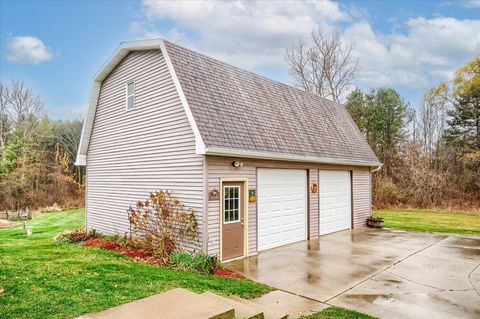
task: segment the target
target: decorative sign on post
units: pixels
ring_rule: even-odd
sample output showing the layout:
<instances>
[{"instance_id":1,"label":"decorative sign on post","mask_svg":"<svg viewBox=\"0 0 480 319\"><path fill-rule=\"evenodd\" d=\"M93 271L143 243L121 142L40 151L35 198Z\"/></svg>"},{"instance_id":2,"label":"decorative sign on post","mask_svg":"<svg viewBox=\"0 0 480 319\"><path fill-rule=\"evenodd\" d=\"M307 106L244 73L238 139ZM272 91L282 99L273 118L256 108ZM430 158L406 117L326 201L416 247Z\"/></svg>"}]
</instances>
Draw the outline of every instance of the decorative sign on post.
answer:
<instances>
[{"instance_id":1,"label":"decorative sign on post","mask_svg":"<svg viewBox=\"0 0 480 319\"><path fill-rule=\"evenodd\" d=\"M314 193L318 193L318 186L315 182L314 184L312 184L311 188L311 192Z\"/></svg>"},{"instance_id":2,"label":"decorative sign on post","mask_svg":"<svg viewBox=\"0 0 480 319\"><path fill-rule=\"evenodd\" d=\"M28 208L24 210L23 209L20 213L20 216L21 220L25 221L29 219L30 217L30 212Z\"/></svg>"},{"instance_id":3,"label":"decorative sign on post","mask_svg":"<svg viewBox=\"0 0 480 319\"><path fill-rule=\"evenodd\" d=\"M26 208L19 213L19 217L23 220L23 224L24 228L26 231L27 235L31 235L32 233L32 226L27 226L26 220L27 221L30 217L30 210L27 208Z\"/></svg>"},{"instance_id":4,"label":"decorative sign on post","mask_svg":"<svg viewBox=\"0 0 480 319\"><path fill-rule=\"evenodd\" d=\"M210 201L219 200L219 191L215 189L209 192L208 199Z\"/></svg>"},{"instance_id":5,"label":"decorative sign on post","mask_svg":"<svg viewBox=\"0 0 480 319\"><path fill-rule=\"evenodd\" d=\"M249 190L249 202L251 203L255 203L256 201L256 190Z\"/></svg>"}]
</instances>

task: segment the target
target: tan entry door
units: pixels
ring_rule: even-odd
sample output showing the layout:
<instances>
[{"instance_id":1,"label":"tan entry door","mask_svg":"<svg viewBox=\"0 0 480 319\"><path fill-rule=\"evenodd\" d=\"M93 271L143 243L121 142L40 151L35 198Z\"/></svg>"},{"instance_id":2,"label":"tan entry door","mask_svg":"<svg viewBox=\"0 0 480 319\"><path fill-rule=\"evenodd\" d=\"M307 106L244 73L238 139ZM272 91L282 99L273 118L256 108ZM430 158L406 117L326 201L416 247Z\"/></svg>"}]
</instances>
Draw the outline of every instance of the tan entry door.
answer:
<instances>
[{"instance_id":1,"label":"tan entry door","mask_svg":"<svg viewBox=\"0 0 480 319\"><path fill-rule=\"evenodd\" d=\"M244 248L244 188L244 184L241 182L223 182L222 215L222 259L225 260L243 256Z\"/></svg>"}]
</instances>

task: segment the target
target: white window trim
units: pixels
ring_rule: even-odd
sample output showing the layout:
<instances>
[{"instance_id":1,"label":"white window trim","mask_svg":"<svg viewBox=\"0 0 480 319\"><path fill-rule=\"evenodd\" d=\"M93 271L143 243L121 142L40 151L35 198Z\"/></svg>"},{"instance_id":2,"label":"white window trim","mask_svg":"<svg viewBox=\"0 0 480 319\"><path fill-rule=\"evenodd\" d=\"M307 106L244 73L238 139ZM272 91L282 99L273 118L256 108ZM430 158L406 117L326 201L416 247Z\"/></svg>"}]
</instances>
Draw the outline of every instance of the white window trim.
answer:
<instances>
[{"instance_id":1,"label":"white window trim","mask_svg":"<svg viewBox=\"0 0 480 319\"><path fill-rule=\"evenodd\" d=\"M223 199L223 206L222 204L223 209L223 213L222 211L223 217L223 224L229 224L241 222L242 202L241 198L242 194L240 193L241 191L241 187L237 185L224 185L223 188L223 196L222 201ZM238 190L238 205L239 203L238 212L239 212L238 216L238 220L226 222L225 217L225 194L226 194L225 190L227 187L230 188L237 188Z\"/></svg>"},{"instance_id":2,"label":"white window trim","mask_svg":"<svg viewBox=\"0 0 480 319\"><path fill-rule=\"evenodd\" d=\"M136 107L136 92L135 94L136 89L136 85L135 80L129 80L131 81L127 81L125 85L125 107L125 111L127 111L134 110ZM128 108L128 98L133 95L134 99L133 100L133 106L132 108ZM128 92L128 85L133 83L134 91L132 95L129 95Z\"/></svg>"}]
</instances>

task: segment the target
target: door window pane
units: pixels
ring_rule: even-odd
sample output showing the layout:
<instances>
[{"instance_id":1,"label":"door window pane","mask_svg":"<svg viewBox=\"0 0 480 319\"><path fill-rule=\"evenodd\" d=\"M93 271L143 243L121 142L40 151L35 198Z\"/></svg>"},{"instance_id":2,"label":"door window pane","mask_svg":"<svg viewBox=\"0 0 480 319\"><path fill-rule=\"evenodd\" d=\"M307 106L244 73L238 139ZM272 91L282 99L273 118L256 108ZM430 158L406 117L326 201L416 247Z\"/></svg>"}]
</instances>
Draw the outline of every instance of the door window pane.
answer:
<instances>
[{"instance_id":1,"label":"door window pane","mask_svg":"<svg viewBox=\"0 0 480 319\"><path fill-rule=\"evenodd\" d=\"M240 221L240 186L224 186L224 223L229 223L236 222Z\"/></svg>"}]
</instances>

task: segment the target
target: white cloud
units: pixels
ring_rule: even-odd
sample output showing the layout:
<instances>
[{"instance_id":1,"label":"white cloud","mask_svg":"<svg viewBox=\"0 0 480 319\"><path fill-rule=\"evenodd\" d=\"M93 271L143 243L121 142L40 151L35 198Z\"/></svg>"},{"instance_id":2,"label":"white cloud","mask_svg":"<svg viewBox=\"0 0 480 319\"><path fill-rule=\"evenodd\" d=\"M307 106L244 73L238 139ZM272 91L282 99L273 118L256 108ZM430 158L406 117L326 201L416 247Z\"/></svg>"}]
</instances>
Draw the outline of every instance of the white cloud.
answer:
<instances>
[{"instance_id":1,"label":"white cloud","mask_svg":"<svg viewBox=\"0 0 480 319\"><path fill-rule=\"evenodd\" d=\"M145 36L160 35L152 27L152 21L167 19L173 21L176 26L176 32L181 34L181 39L185 40L185 31L195 34L196 41L192 42L193 48L231 63L251 69L283 65L283 51L285 47L291 45L297 38L308 35L319 23L332 24L349 20L350 16L342 9L338 3L330 1L225 1L191 1L187 2L165 1L143 1L145 15L148 21L139 23L147 30ZM133 25L138 29L138 21Z\"/></svg>"},{"instance_id":2,"label":"white cloud","mask_svg":"<svg viewBox=\"0 0 480 319\"><path fill-rule=\"evenodd\" d=\"M468 8L480 8L480 0L468 0L464 2L464 6Z\"/></svg>"},{"instance_id":3,"label":"white cloud","mask_svg":"<svg viewBox=\"0 0 480 319\"><path fill-rule=\"evenodd\" d=\"M7 43L7 53L5 58L9 61L14 63L31 64L39 64L51 60L52 56L50 49L46 47L44 43L39 39L35 37L31 36L17 36L9 39Z\"/></svg>"},{"instance_id":4,"label":"white cloud","mask_svg":"<svg viewBox=\"0 0 480 319\"><path fill-rule=\"evenodd\" d=\"M422 88L433 82L449 80L453 71L467 60L472 58L480 41L480 20L460 20L452 18L440 18L428 19L419 17L408 21L404 24L405 32L401 33L382 34L374 31L369 23L356 23L348 27L344 32L345 40L356 42L356 53L360 60L361 70L359 79L364 85L373 86L400 86L410 88Z\"/></svg>"},{"instance_id":5,"label":"white cloud","mask_svg":"<svg viewBox=\"0 0 480 319\"><path fill-rule=\"evenodd\" d=\"M264 68L285 69L284 49L293 44L299 37L308 37L311 31L320 24L327 29L340 28L345 41L355 42L361 68L357 83L362 86L387 86L422 89L448 79L454 70L473 56L480 44L480 20L463 20L445 17L431 18L418 17L404 21L396 21L396 27L388 33L382 33L373 29L368 12L356 5L344 6L332 1L208 1L198 1L184 2L143 0L144 19L134 22L130 29L147 37L158 37L162 35L173 41L235 65L255 71ZM157 22L167 20L176 27L159 31Z\"/></svg>"}]
</instances>

